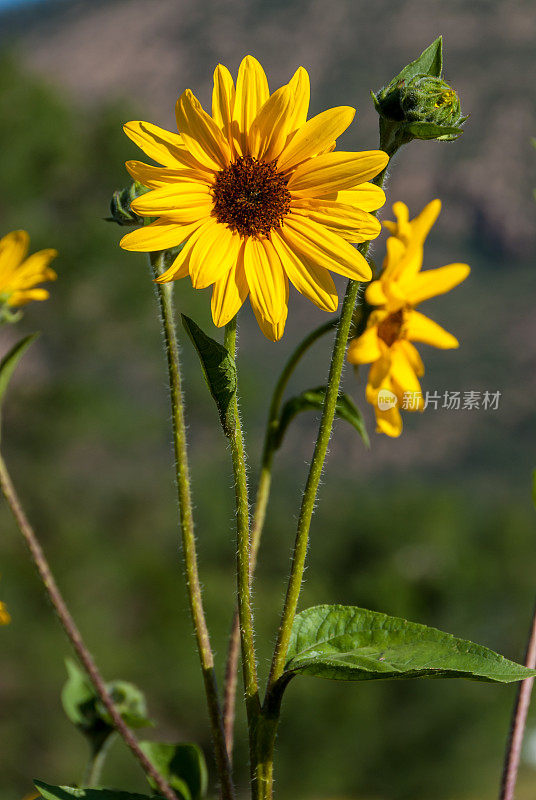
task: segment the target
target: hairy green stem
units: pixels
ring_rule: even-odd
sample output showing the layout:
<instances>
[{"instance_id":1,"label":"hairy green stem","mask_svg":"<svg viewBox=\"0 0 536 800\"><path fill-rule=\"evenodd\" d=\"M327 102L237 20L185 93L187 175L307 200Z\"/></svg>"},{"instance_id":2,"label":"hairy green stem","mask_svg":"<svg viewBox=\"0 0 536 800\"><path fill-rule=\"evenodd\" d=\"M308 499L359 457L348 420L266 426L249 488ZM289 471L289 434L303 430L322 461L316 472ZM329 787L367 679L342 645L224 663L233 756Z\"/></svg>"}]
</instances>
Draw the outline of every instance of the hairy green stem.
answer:
<instances>
[{"instance_id":1,"label":"hairy green stem","mask_svg":"<svg viewBox=\"0 0 536 800\"><path fill-rule=\"evenodd\" d=\"M167 782L141 750L137 739L123 720L113 701L100 672L87 647L59 589L54 576L36 534L29 522L15 489L3 458L0 455L0 485L5 498L28 548L49 599L75 652L92 683L97 694L110 715L115 727L145 772L155 783L160 793L168 800L176 800L176 796Z\"/></svg>"},{"instance_id":2,"label":"hairy green stem","mask_svg":"<svg viewBox=\"0 0 536 800\"><path fill-rule=\"evenodd\" d=\"M333 349L324 405L317 439L304 492L298 521L296 537L288 586L268 682L268 691L282 675L302 583L308 544L310 526L321 476L334 420L348 338L360 282L350 280L347 287Z\"/></svg>"},{"instance_id":3,"label":"hairy green stem","mask_svg":"<svg viewBox=\"0 0 536 800\"><path fill-rule=\"evenodd\" d=\"M250 564L250 527L245 450L236 391L229 407L233 422L230 441L235 487L237 527L237 591L239 623L249 736L250 754L250 765L253 795L255 797L257 789L255 751L256 730L260 711L260 705L254 642L253 615L251 597ZM237 322L236 317L225 326L225 346L236 363Z\"/></svg>"},{"instance_id":4,"label":"hairy green stem","mask_svg":"<svg viewBox=\"0 0 536 800\"><path fill-rule=\"evenodd\" d=\"M254 573L270 494L274 453L274 437L283 395L289 380L302 357L317 340L336 327L338 320L330 320L313 331L300 342L287 361L275 387L270 404L262 455L261 466L253 516L251 535L250 568L250 582ZM226 662L224 704L224 725L227 750L231 759L234 739L234 726L236 699L236 679L240 646L240 632L238 607L233 618Z\"/></svg>"},{"instance_id":5,"label":"hairy green stem","mask_svg":"<svg viewBox=\"0 0 536 800\"><path fill-rule=\"evenodd\" d=\"M176 475L184 563L188 598L203 676L221 792L223 800L232 800L234 793L230 765L225 744L225 739L214 665L214 660L204 610L198 570L194 528L182 393L178 342L176 334L172 289L172 284L162 284L156 283L168 368L173 427ZM164 269L164 259L162 253L153 253L150 258L154 276L158 277Z\"/></svg>"}]
</instances>

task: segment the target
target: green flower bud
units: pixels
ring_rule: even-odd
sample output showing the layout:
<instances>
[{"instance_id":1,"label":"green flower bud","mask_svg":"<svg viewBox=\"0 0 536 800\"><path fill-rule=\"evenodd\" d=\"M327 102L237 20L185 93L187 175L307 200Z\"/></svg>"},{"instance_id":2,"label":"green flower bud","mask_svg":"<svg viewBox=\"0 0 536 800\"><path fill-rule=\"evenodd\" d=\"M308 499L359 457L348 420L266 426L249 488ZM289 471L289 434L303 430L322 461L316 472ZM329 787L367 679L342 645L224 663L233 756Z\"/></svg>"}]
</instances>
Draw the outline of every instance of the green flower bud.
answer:
<instances>
[{"instance_id":1,"label":"green flower bud","mask_svg":"<svg viewBox=\"0 0 536 800\"><path fill-rule=\"evenodd\" d=\"M462 125L467 118L462 116L459 98L456 93L442 78L442 41L440 36L420 57L405 67L388 85L372 96L376 109L380 116L380 147L391 155L401 146L415 139L433 139L446 141L456 139L462 132Z\"/></svg>"},{"instance_id":2,"label":"green flower bud","mask_svg":"<svg viewBox=\"0 0 536 800\"><path fill-rule=\"evenodd\" d=\"M136 214L130 207L133 200L150 190L136 180L130 187L114 191L110 205L111 217L106 218L106 221L115 222L122 226L138 226L145 224L145 218Z\"/></svg>"}]
</instances>

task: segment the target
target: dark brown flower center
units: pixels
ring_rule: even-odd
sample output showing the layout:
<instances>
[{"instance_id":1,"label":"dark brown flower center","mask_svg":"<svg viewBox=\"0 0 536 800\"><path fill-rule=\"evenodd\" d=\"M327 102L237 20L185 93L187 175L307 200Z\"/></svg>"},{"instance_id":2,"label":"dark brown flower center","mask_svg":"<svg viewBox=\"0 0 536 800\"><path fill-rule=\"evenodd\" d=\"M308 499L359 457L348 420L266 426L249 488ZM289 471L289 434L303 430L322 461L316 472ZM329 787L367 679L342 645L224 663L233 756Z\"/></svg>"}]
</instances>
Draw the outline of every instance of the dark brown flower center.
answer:
<instances>
[{"instance_id":1,"label":"dark brown flower center","mask_svg":"<svg viewBox=\"0 0 536 800\"><path fill-rule=\"evenodd\" d=\"M404 322L404 312L402 308L386 317L378 326L378 336L390 347L398 340L401 338L402 330Z\"/></svg>"},{"instance_id":2,"label":"dark brown flower center","mask_svg":"<svg viewBox=\"0 0 536 800\"><path fill-rule=\"evenodd\" d=\"M266 163L249 156L239 158L217 174L212 190L214 205L213 214L217 220L242 236L267 236L271 229L280 227L286 214L289 214L291 197L287 187L287 179L277 171L275 162Z\"/></svg>"}]
</instances>

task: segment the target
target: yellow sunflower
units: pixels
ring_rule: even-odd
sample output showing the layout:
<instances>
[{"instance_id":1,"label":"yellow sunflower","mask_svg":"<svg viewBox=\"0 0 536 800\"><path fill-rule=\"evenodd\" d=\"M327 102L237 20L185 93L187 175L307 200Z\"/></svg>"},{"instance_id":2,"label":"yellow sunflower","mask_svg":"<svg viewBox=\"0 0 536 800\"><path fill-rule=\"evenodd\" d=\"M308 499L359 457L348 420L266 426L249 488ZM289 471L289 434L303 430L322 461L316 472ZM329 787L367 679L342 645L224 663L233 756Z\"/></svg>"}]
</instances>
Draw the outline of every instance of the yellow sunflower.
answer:
<instances>
[{"instance_id":1,"label":"yellow sunflower","mask_svg":"<svg viewBox=\"0 0 536 800\"><path fill-rule=\"evenodd\" d=\"M410 411L423 409L423 401L419 379L424 373L424 366L420 356L412 342L421 342L443 349L457 348L459 344L456 338L439 325L415 309L416 305L425 300L448 291L460 283L468 276L470 269L467 264L456 263L439 268L422 271L424 242L441 209L440 200L434 200L426 206L418 217L410 221L407 205L399 202L392 207L398 221L383 223L394 235L387 240L387 252L380 278L368 285L365 295L368 304L379 307L371 313L364 333L349 344L348 359L353 364L371 364L366 391L366 400L374 406L378 431L393 437L399 436L402 430L400 407Z\"/></svg>"},{"instance_id":2,"label":"yellow sunflower","mask_svg":"<svg viewBox=\"0 0 536 800\"><path fill-rule=\"evenodd\" d=\"M7 625L11 622L11 617L8 610L6 604L0 600L0 626Z\"/></svg>"},{"instance_id":3,"label":"yellow sunflower","mask_svg":"<svg viewBox=\"0 0 536 800\"><path fill-rule=\"evenodd\" d=\"M194 288L212 286L212 314L215 325L223 326L235 316L248 295L259 325L266 336L277 341L283 334L288 308L289 282L321 308L332 313L338 306L338 296L329 270L349 278L366 281L372 276L368 263L353 245L377 237L381 226L371 214L385 203L383 190L367 182L385 168L389 158L383 151L333 152L337 139L351 124L356 110L349 107L335 107L307 120L310 91L308 71L300 67L289 82L270 95L266 75L256 59L248 55L240 65L236 86L226 66L216 66L210 117L189 89L176 101L177 134L137 120L124 125L125 133L151 158L162 166L156 167L132 160L126 163L130 175L151 190L131 203L136 214L159 219L126 235L120 242L124 249L147 252L185 245L160 281L166 282L190 275Z\"/></svg>"},{"instance_id":4,"label":"yellow sunflower","mask_svg":"<svg viewBox=\"0 0 536 800\"><path fill-rule=\"evenodd\" d=\"M49 292L45 289L36 286L40 283L56 279L56 272L48 266L57 255L57 250L47 249L35 253L27 257L29 246L29 236L26 231L18 230L10 233L0 239L0 305L11 307L21 306L33 300L46 300L49 296Z\"/></svg>"}]
</instances>

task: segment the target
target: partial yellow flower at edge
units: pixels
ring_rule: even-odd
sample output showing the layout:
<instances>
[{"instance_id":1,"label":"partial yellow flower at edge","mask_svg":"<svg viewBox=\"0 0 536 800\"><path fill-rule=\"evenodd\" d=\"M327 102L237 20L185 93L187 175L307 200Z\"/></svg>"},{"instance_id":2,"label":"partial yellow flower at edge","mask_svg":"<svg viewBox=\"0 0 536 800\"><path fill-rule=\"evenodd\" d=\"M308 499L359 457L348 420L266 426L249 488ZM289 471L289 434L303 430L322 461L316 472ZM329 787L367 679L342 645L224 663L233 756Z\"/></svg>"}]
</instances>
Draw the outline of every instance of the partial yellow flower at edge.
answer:
<instances>
[{"instance_id":1,"label":"partial yellow flower at edge","mask_svg":"<svg viewBox=\"0 0 536 800\"><path fill-rule=\"evenodd\" d=\"M4 602L0 601L0 626L8 625L11 621L11 615L10 615L6 605Z\"/></svg>"},{"instance_id":2,"label":"partial yellow flower at edge","mask_svg":"<svg viewBox=\"0 0 536 800\"><path fill-rule=\"evenodd\" d=\"M423 410L423 401L419 379L424 373L424 366L418 352L411 342L421 342L443 349L458 348L458 340L439 325L415 309L416 305L424 300L448 291L460 283L468 276L470 269L467 264L454 264L422 272L423 250L424 240L440 210L439 201L433 201L410 223L406 205L398 203L393 206L399 224L389 223L396 234L387 240L387 253L380 278L368 286L365 295L368 303L379 307L371 313L364 333L349 344L348 361L354 364L371 364L366 391L367 401L374 406L378 432L397 438L402 431L402 418L400 412L406 396L413 400L405 405L405 411Z\"/></svg>"},{"instance_id":3,"label":"partial yellow flower at edge","mask_svg":"<svg viewBox=\"0 0 536 800\"><path fill-rule=\"evenodd\" d=\"M41 282L55 280L57 276L56 272L49 267L50 263L57 255L57 251L53 249L48 249L40 251L28 256L29 244L29 235L24 229L9 233L0 239L0 302L10 307L17 307L22 306L33 300L46 300L49 296L49 292L38 286Z\"/></svg>"},{"instance_id":4,"label":"partial yellow flower at edge","mask_svg":"<svg viewBox=\"0 0 536 800\"><path fill-rule=\"evenodd\" d=\"M270 94L265 72L255 58L246 55L240 66L236 86L227 68L221 65L215 69L211 117L188 89L176 102L177 133L168 132L148 122L132 121L124 126L126 134L151 158L162 166L157 167L135 161L127 162L128 173L151 190L134 201L131 208L140 216L157 217L156 221L127 234L121 241L123 249L145 252L185 245L160 281L165 282L189 276L195 288L213 286L212 313L215 325L223 326L234 317L248 296L261 329L268 339L279 340L283 334L288 311L289 282L321 309L333 313L339 303L331 272L362 281L370 280L371 268L353 244L375 239L382 227L371 213L385 204L384 191L368 182L386 167L388 156L383 151L333 152L336 140L352 122L356 110L346 106L329 109L307 120L310 93L309 74L301 66L287 84Z\"/></svg>"}]
</instances>

